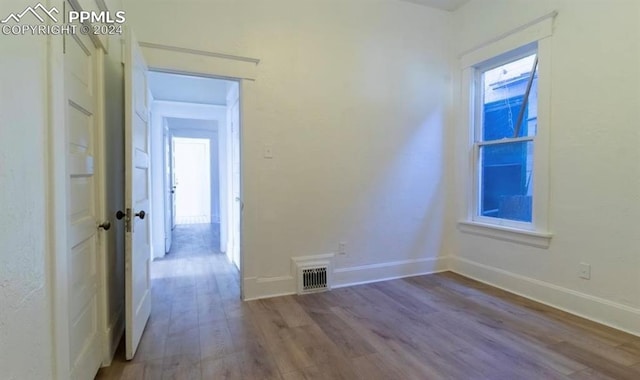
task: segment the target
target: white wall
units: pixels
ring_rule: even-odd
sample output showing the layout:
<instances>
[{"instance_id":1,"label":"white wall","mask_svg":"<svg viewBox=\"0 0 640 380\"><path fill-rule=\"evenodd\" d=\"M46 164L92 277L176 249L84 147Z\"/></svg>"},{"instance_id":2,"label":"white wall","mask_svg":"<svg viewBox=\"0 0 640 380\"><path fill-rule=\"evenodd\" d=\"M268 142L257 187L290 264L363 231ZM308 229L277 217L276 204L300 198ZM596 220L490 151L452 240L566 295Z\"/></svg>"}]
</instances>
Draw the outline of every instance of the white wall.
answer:
<instances>
[{"instance_id":1,"label":"white wall","mask_svg":"<svg viewBox=\"0 0 640 380\"><path fill-rule=\"evenodd\" d=\"M571 0L519 1L509 0L474 0L456 12L457 50L463 52L551 11L558 10L552 40L551 95L550 198L549 211L551 231L554 235L549 249L539 249L462 233L455 231L455 221L463 215L462 179L451 185L459 194L453 198L450 219L450 252L458 257L453 266L457 271L603 322L640 334L640 237L638 230L640 215L640 134L637 111L640 99L640 2L620 0L577 1ZM579 262L591 263L591 281L578 278ZM464 169L466 154L459 147L455 154L458 164L450 169Z\"/></svg>"},{"instance_id":2,"label":"white wall","mask_svg":"<svg viewBox=\"0 0 640 380\"><path fill-rule=\"evenodd\" d=\"M440 265L444 209L444 123L450 99L450 13L395 0L269 1L228 2L164 1L133 1L125 2L129 23L141 41L261 58L255 82L243 81L242 147L244 217L243 222L244 288L246 298L296 291L289 264L292 257L335 252L339 241L348 241L347 255L336 258L336 280L342 284L431 271ZM262 159L263 145L273 145L274 159ZM185 56L185 60L199 61L199 56Z\"/></svg>"},{"instance_id":3,"label":"white wall","mask_svg":"<svg viewBox=\"0 0 640 380\"><path fill-rule=\"evenodd\" d=\"M239 157L234 157L234 143L237 149L240 142L236 138L234 142L233 123L238 125L239 115L240 87L238 82L230 84L226 97L226 124L225 128L220 128L219 138L220 136L220 184L221 214L220 237L221 251L226 253L228 260L240 269L240 253L239 240L240 242L238 227L239 223L234 223L234 212L238 215L238 210L233 208L239 206L234 195L234 185L238 182L238 178L234 178L234 171L239 171L238 163L234 165ZM234 241L238 241L238 245L234 246ZM237 188L235 193L239 193Z\"/></svg>"},{"instance_id":4,"label":"white wall","mask_svg":"<svg viewBox=\"0 0 640 380\"><path fill-rule=\"evenodd\" d=\"M49 268L49 253L46 205L48 138L48 113L47 104L48 82L47 37L22 36L12 37L0 35L0 157L0 283L0 376L4 379L47 379L53 376L53 356L50 320L52 316ZM4 15L24 9L24 2L11 0L0 2L0 14Z\"/></svg>"}]
</instances>

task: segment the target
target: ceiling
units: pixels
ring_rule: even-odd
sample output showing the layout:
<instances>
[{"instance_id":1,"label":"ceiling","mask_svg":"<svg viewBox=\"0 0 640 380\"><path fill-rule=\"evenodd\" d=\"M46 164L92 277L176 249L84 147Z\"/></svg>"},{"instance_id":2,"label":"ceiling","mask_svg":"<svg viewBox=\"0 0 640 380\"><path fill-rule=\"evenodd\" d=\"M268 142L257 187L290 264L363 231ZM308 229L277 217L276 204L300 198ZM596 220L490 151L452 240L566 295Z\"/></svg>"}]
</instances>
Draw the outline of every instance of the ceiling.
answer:
<instances>
[{"instance_id":1,"label":"ceiling","mask_svg":"<svg viewBox=\"0 0 640 380\"><path fill-rule=\"evenodd\" d=\"M405 1L423 5L448 11L453 11L457 9L469 1L470 0L402 0Z\"/></svg>"},{"instance_id":2,"label":"ceiling","mask_svg":"<svg viewBox=\"0 0 640 380\"><path fill-rule=\"evenodd\" d=\"M148 77L148 84L154 100L194 103L216 105L226 105L226 98L229 86L236 82L224 80L175 74L155 72L151 71Z\"/></svg>"}]
</instances>

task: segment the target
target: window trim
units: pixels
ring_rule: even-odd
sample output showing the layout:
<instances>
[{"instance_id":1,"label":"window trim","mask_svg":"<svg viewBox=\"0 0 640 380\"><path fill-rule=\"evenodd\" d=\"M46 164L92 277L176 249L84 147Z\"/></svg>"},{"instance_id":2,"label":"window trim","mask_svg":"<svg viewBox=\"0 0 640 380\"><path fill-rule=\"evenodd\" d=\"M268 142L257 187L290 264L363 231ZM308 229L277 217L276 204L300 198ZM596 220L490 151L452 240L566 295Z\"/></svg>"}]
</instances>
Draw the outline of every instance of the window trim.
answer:
<instances>
[{"instance_id":1,"label":"window trim","mask_svg":"<svg viewBox=\"0 0 640 380\"><path fill-rule=\"evenodd\" d=\"M495 239L527 245L540 248L548 248L553 235L549 232L531 231L510 227L484 223L476 221L460 221L457 228L462 232Z\"/></svg>"},{"instance_id":2,"label":"window trim","mask_svg":"<svg viewBox=\"0 0 640 380\"><path fill-rule=\"evenodd\" d=\"M552 235L548 224L549 196L549 141L551 85L551 40L553 21L557 13L553 12L497 39L481 45L459 57L462 73L461 111L461 132L466 131L464 141L457 146L467 149L466 177L459 183L465 186L464 197L461 204L465 205L459 217L458 229L462 232L544 248L549 246ZM477 105L481 89L479 78L481 72L532 53L537 50L538 62L538 126L536 135L511 140L534 141L532 223L480 216L478 212L479 198L479 176L478 161L479 147L492 144L488 141L478 145L477 133L481 133L480 128L475 128L475 124L481 119L478 114L483 111Z\"/></svg>"}]
</instances>

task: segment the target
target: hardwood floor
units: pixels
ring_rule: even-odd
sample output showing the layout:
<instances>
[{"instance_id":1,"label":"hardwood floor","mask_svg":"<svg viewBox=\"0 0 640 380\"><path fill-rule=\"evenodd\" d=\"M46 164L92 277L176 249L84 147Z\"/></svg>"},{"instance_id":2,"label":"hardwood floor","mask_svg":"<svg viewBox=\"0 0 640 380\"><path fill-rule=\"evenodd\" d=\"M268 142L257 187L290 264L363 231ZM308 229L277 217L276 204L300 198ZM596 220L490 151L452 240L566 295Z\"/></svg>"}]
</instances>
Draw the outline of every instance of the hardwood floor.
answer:
<instances>
[{"instance_id":1,"label":"hardwood floor","mask_svg":"<svg viewBox=\"0 0 640 380\"><path fill-rule=\"evenodd\" d=\"M174 253L153 264L153 312L135 359L130 362L124 361L121 347L112 366L101 370L96 379L402 379L640 379L640 338L586 320L451 273L423 276L340 289L313 295L282 297L243 303L239 299L238 274L222 254L217 253L215 229L203 225L177 230Z\"/></svg>"}]
</instances>

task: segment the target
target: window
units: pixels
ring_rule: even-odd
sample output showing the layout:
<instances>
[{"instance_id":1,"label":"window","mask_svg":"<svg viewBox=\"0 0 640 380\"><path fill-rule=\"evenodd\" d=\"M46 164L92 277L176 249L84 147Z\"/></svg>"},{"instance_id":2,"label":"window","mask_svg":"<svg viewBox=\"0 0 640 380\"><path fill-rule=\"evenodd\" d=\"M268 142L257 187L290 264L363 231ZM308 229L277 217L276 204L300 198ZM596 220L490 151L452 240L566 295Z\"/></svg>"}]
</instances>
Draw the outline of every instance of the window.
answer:
<instances>
[{"instance_id":1,"label":"window","mask_svg":"<svg viewBox=\"0 0 640 380\"><path fill-rule=\"evenodd\" d=\"M538 81L538 63L537 50L534 48L524 52L519 51L517 55L507 54L492 60L491 64L476 66L474 139L475 169L475 197L476 201L475 220L483 220L488 223L499 223L503 225L532 224L534 199L533 186L535 166L534 155L536 142L538 105L537 97Z\"/></svg>"},{"instance_id":2,"label":"window","mask_svg":"<svg viewBox=\"0 0 640 380\"><path fill-rule=\"evenodd\" d=\"M461 232L543 248L548 248L552 236L548 223L550 107L551 93L551 62L553 23L557 12L552 12L473 48L460 55L462 89L469 89L460 93L461 101L457 147L467 149L468 157L461 150L456 157L465 158L457 161L457 168L461 175L456 179L461 188L459 228Z\"/></svg>"}]
</instances>

